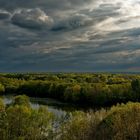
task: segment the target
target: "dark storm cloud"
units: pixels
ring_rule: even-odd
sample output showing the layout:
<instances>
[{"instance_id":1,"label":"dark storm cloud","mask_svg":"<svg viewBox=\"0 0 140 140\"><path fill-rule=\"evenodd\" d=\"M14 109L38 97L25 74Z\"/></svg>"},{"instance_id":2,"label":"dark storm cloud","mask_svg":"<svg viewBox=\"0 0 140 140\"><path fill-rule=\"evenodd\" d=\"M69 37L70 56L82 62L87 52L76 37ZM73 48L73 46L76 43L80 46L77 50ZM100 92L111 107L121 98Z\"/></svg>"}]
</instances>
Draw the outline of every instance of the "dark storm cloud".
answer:
<instances>
[{"instance_id":1,"label":"dark storm cloud","mask_svg":"<svg viewBox=\"0 0 140 140\"><path fill-rule=\"evenodd\" d=\"M57 22L59 23L56 23L52 29L52 31L68 30L71 30L86 26L90 26L93 22L93 21L94 20L86 15L81 14L77 14L73 16L71 16L68 18L62 19L64 20Z\"/></svg>"},{"instance_id":2,"label":"dark storm cloud","mask_svg":"<svg viewBox=\"0 0 140 140\"><path fill-rule=\"evenodd\" d=\"M140 65L140 35L140 15L139 17L140 7L139 0L130 0L126 1L116 0L112 1L108 0L46 0L0 0L0 71L76 71L82 71L127 70L137 70L138 65Z\"/></svg>"},{"instance_id":3,"label":"dark storm cloud","mask_svg":"<svg viewBox=\"0 0 140 140\"><path fill-rule=\"evenodd\" d=\"M38 8L34 9L26 9L19 11L13 15L12 19L12 23L19 26L27 28L40 29L44 27L45 28L50 28L51 24L52 26L53 20L54 19L52 19L48 16L47 16L45 12L44 12Z\"/></svg>"},{"instance_id":4,"label":"dark storm cloud","mask_svg":"<svg viewBox=\"0 0 140 140\"><path fill-rule=\"evenodd\" d=\"M13 10L17 8L33 8L40 7L46 9L57 9L55 10L64 9L71 9L73 6L73 8L75 7L79 7L83 5L91 2L93 0L75 0L77 1L73 0L55 0L57 1L51 0L11 0L13 1L9 0L1 0L0 3L1 7L8 10Z\"/></svg>"},{"instance_id":5,"label":"dark storm cloud","mask_svg":"<svg viewBox=\"0 0 140 140\"><path fill-rule=\"evenodd\" d=\"M10 13L4 10L0 10L0 20L8 19L11 15Z\"/></svg>"}]
</instances>

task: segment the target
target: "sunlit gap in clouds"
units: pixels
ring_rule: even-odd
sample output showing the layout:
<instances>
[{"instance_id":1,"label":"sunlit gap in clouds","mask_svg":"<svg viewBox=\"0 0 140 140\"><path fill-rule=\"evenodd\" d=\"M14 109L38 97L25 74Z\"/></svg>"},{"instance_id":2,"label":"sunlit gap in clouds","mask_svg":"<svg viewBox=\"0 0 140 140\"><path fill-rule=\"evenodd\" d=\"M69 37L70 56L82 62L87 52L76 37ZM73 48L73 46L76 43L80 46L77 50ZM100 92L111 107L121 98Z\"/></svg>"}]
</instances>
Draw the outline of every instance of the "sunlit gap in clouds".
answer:
<instances>
[{"instance_id":1,"label":"sunlit gap in clouds","mask_svg":"<svg viewBox=\"0 0 140 140\"><path fill-rule=\"evenodd\" d=\"M112 0L114 1L108 0L100 0L93 4L93 9L92 6L88 6L90 7L90 11L94 12L97 9L102 6L102 8L106 8L106 9L118 7L115 12L119 14L118 15L114 17L110 16L107 17L102 21L96 24L98 25L94 26L97 28L95 29L106 31L116 31L129 29L133 28L137 28L140 27L140 0L129 0L125 1L119 0Z\"/></svg>"}]
</instances>

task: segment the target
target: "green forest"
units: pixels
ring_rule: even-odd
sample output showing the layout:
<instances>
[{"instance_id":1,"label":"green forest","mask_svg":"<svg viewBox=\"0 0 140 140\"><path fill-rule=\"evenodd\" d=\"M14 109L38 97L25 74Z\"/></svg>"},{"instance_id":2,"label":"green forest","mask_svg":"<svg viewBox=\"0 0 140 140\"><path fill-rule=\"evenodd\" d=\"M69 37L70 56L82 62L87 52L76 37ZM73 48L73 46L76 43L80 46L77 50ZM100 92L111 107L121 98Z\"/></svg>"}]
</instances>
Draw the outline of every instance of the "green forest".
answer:
<instances>
[{"instance_id":1,"label":"green forest","mask_svg":"<svg viewBox=\"0 0 140 140\"><path fill-rule=\"evenodd\" d=\"M4 73L0 75L0 92L1 96L6 95L13 95L12 102L6 105L1 97L0 101L0 140L139 140L140 138L140 74L123 74L101 73L34 73L18 74L20 73L8 74ZM65 114L60 117L58 117L54 114L48 110L47 106L40 106L39 108L35 109L31 107L30 101L29 97L50 98L55 99L64 103L68 103L73 105L82 107L83 108L88 107L91 109L97 107L101 108L96 111L91 110L81 111L76 110Z\"/></svg>"},{"instance_id":2,"label":"green forest","mask_svg":"<svg viewBox=\"0 0 140 140\"><path fill-rule=\"evenodd\" d=\"M3 94L14 94L19 95L24 94L31 97L52 98L66 102L72 103L80 105L93 106L108 106L113 105L119 103L125 103L129 101L139 101L140 99L140 75L124 74L88 74L90 73L84 74L80 74L72 73L66 74L62 73L54 74L49 73L51 74L1 74L0 77L0 93Z\"/></svg>"}]
</instances>

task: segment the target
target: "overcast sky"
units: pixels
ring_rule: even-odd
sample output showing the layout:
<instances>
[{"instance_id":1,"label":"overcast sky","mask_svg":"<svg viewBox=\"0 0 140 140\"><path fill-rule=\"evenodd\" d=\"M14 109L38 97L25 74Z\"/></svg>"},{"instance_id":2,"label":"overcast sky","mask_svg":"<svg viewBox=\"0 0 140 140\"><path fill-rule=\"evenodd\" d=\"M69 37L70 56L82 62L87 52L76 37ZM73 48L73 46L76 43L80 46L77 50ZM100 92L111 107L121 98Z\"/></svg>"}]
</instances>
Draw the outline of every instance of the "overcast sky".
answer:
<instances>
[{"instance_id":1,"label":"overcast sky","mask_svg":"<svg viewBox=\"0 0 140 140\"><path fill-rule=\"evenodd\" d=\"M140 0L0 0L0 72L23 72L34 71L39 72L50 71L54 72L61 71L78 71L82 72L103 71L140 71Z\"/></svg>"}]
</instances>

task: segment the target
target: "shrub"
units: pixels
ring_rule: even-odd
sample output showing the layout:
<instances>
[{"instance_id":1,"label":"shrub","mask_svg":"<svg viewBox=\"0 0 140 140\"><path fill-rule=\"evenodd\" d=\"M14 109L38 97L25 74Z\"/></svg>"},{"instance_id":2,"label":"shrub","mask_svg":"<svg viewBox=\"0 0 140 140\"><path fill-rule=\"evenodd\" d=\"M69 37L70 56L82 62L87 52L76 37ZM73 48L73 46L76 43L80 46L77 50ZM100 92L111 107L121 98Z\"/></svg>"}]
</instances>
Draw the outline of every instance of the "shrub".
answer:
<instances>
[{"instance_id":1,"label":"shrub","mask_svg":"<svg viewBox=\"0 0 140 140\"><path fill-rule=\"evenodd\" d=\"M136 140L140 139L140 103L129 103L125 105L123 104L119 105L115 107L112 107L110 111L109 110L109 115L101 122L98 128L99 129L99 133L97 135L96 139L99 140L103 139L106 140Z\"/></svg>"},{"instance_id":2,"label":"shrub","mask_svg":"<svg viewBox=\"0 0 140 140\"><path fill-rule=\"evenodd\" d=\"M5 88L0 82L0 93L4 93L5 92Z\"/></svg>"}]
</instances>

